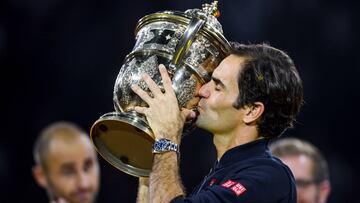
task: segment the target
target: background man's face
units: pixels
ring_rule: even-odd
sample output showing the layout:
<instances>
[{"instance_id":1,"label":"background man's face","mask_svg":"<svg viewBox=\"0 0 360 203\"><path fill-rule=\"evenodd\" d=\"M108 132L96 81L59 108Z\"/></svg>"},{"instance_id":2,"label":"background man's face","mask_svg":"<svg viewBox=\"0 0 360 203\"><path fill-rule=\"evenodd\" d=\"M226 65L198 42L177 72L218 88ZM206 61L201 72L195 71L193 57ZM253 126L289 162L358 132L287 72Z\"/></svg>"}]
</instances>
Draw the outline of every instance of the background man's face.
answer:
<instances>
[{"instance_id":1,"label":"background man's face","mask_svg":"<svg viewBox=\"0 0 360 203\"><path fill-rule=\"evenodd\" d=\"M82 136L75 139L68 140L61 138L56 138L50 142L49 153L46 159L46 169L45 173L47 176L47 193L53 198L60 197L71 203L94 203L99 187L99 166L96 154L89 140L85 137Z\"/></svg>"},{"instance_id":2,"label":"background man's face","mask_svg":"<svg viewBox=\"0 0 360 203\"><path fill-rule=\"evenodd\" d=\"M304 155L288 155L290 156L279 157L291 170L296 180L297 194L298 203L320 203L320 189L318 184L314 182L313 172L313 164L312 160L308 157Z\"/></svg>"}]
</instances>

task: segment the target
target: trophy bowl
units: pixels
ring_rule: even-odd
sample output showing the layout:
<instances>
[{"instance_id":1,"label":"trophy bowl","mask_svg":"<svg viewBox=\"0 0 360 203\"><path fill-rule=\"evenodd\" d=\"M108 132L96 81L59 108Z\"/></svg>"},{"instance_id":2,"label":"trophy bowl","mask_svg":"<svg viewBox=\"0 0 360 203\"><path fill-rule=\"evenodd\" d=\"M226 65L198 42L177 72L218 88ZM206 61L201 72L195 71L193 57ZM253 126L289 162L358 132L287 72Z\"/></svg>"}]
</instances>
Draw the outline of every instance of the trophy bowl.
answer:
<instances>
[{"instance_id":1,"label":"trophy bowl","mask_svg":"<svg viewBox=\"0 0 360 203\"><path fill-rule=\"evenodd\" d=\"M113 93L114 111L101 116L93 125L90 132L91 139L98 153L108 162L116 168L128 174L138 177L146 177L150 174L153 160L152 147L155 140L153 133L144 116L137 113L131 109L136 106L148 106L145 102L130 89L131 84L136 84L151 94L146 84L141 78L142 73L147 73L162 89L162 82L158 68L158 64L164 64L172 80L172 86L178 99L179 107L194 109L199 99L195 96L201 86L210 80L212 72L217 66L230 52L230 45L223 35L222 28L216 17L219 13L217 9L217 0L210 4L204 4L201 9L189 9L184 12L176 11L166 11L150 14L140 19L135 30L136 42L134 48L125 58L116 80ZM194 121L188 121L184 127L184 131L191 132L194 126Z\"/></svg>"}]
</instances>

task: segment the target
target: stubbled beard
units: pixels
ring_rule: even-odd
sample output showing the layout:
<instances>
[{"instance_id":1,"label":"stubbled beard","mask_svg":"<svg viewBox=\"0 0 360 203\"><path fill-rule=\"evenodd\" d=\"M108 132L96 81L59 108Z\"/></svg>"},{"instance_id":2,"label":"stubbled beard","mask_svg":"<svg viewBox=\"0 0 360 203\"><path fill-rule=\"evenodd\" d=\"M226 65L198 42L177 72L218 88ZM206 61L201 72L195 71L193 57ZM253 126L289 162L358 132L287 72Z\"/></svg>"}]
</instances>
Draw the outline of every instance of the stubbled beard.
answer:
<instances>
[{"instance_id":1,"label":"stubbled beard","mask_svg":"<svg viewBox=\"0 0 360 203\"><path fill-rule=\"evenodd\" d=\"M64 198L68 203L72 203L72 202L64 197L59 197L56 191L57 191L56 188L53 183L51 179L47 176L46 176L48 184L48 188L46 190L48 197L50 201L58 201L58 198ZM94 203L96 199L97 193L97 191L92 191L92 198L90 202L90 203ZM71 195L74 193L70 194Z\"/></svg>"}]
</instances>

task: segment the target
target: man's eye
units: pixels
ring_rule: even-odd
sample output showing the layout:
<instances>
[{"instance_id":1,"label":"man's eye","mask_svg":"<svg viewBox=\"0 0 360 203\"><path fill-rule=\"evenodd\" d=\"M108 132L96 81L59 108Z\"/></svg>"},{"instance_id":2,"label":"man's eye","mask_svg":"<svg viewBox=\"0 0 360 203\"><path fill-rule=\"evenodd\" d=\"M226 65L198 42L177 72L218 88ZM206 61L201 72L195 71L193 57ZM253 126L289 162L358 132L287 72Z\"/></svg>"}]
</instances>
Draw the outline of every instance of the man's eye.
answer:
<instances>
[{"instance_id":1,"label":"man's eye","mask_svg":"<svg viewBox=\"0 0 360 203\"><path fill-rule=\"evenodd\" d=\"M296 180L296 183L297 187L304 188L316 183L314 180Z\"/></svg>"},{"instance_id":2,"label":"man's eye","mask_svg":"<svg viewBox=\"0 0 360 203\"><path fill-rule=\"evenodd\" d=\"M87 160L84 165L84 171L89 171L93 166L94 165L92 160Z\"/></svg>"},{"instance_id":3,"label":"man's eye","mask_svg":"<svg viewBox=\"0 0 360 203\"><path fill-rule=\"evenodd\" d=\"M62 170L62 174L65 176L70 176L74 174L74 170L68 169L64 169L66 170Z\"/></svg>"}]
</instances>

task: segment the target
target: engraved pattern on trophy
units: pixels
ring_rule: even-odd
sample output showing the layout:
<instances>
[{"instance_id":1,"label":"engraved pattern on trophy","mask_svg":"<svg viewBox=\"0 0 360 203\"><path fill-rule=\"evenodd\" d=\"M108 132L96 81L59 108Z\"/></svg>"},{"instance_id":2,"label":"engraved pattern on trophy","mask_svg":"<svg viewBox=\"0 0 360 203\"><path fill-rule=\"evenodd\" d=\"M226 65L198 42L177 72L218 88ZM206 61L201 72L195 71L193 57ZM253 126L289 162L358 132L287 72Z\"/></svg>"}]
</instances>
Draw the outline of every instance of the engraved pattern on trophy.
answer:
<instances>
[{"instance_id":1,"label":"engraved pattern on trophy","mask_svg":"<svg viewBox=\"0 0 360 203\"><path fill-rule=\"evenodd\" d=\"M145 26L141 29L137 35L137 42L133 50L133 52L139 51L150 50L163 51L169 54L173 54L176 46L181 38L182 34L186 27L178 25L174 23L170 23L156 22L158 23L153 23Z\"/></svg>"},{"instance_id":2,"label":"engraved pattern on trophy","mask_svg":"<svg viewBox=\"0 0 360 203\"><path fill-rule=\"evenodd\" d=\"M195 90L196 84L196 80L191 78L186 80L181 84L179 89L182 89L182 91L178 94L177 95L178 100L181 107L186 107L186 104L195 96L193 96L196 92L196 88Z\"/></svg>"},{"instance_id":3,"label":"engraved pattern on trophy","mask_svg":"<svg viewBox=\"0 0 360 203\"><path fill-rule=\"evenodd\" d=\"M117 105L121 111L126 111L126 109L131 103L131 106L139 105L140 106L146 106L145 102L142 101L138 96L133 93L130 89L131 84L136 84L140 86L143 90L148 91L148 88L145 82L141 79L141 75L145 73L149 74L159 86L161 83L160 78L154 76L159 74L158 68L158 63L157 56L153 55L143 61L136 58L134 58L129 62L124 64L121 71L118 76L117 82L115 83L114 94L114 102L121 105Z\"/></svg>"}]
</instances>

